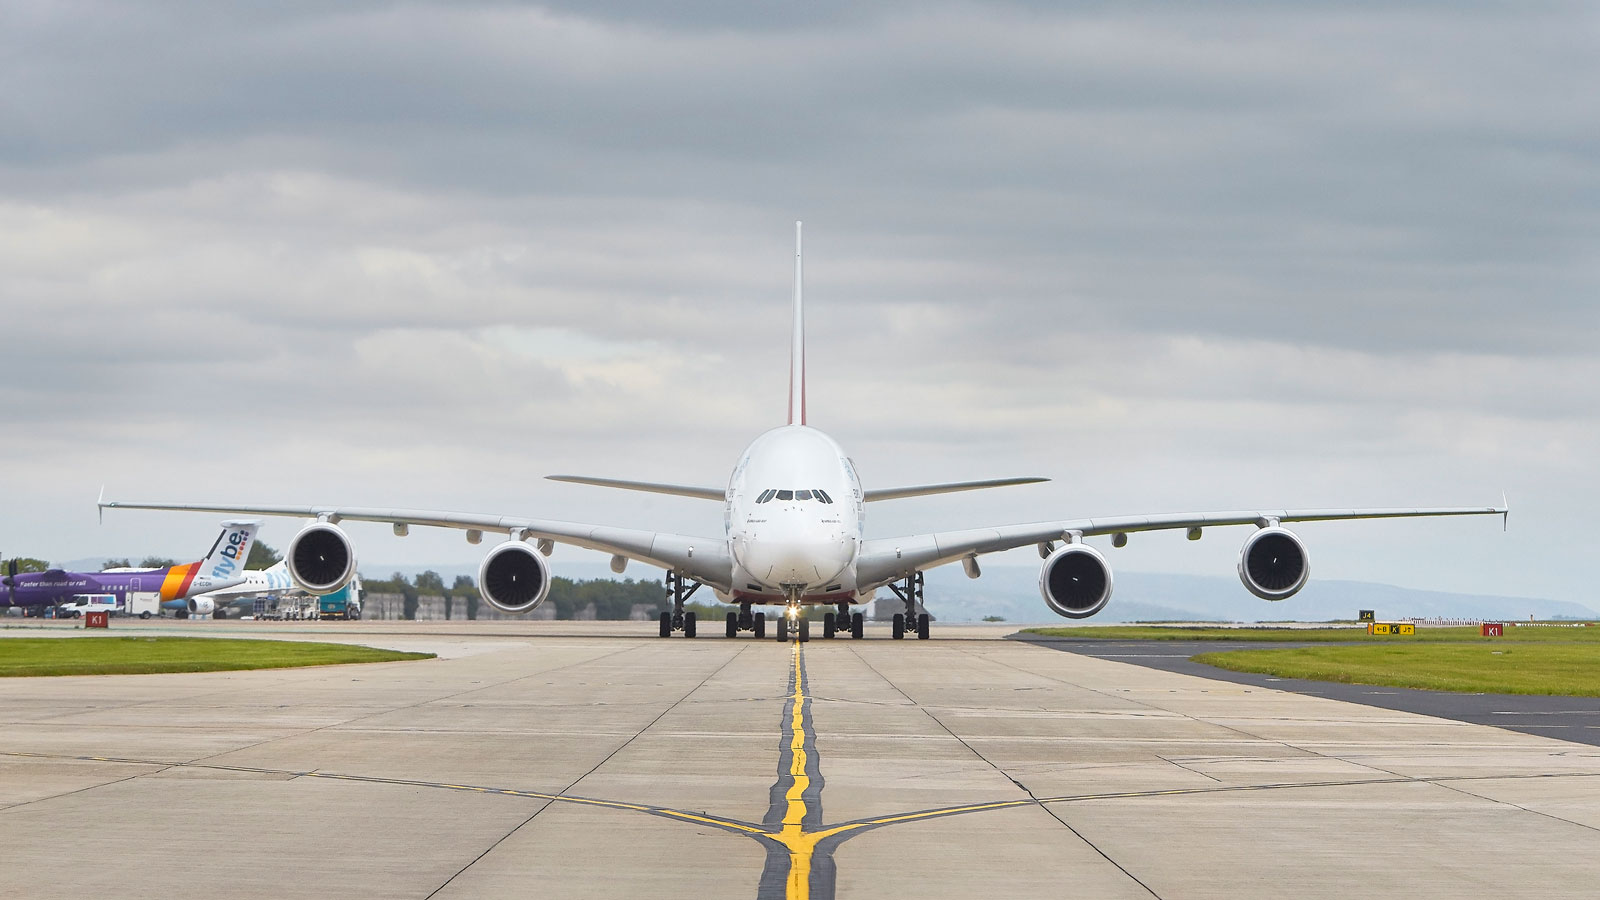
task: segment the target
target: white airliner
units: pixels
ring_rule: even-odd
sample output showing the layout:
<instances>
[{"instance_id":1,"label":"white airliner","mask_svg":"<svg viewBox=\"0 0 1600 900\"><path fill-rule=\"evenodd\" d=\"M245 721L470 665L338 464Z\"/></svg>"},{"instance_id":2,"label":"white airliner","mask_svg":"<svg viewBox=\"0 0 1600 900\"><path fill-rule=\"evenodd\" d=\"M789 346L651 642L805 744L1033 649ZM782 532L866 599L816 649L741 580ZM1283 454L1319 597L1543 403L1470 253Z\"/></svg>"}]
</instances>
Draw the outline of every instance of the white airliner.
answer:
<instances>
[{"instance_id":1,"label":"white airliner","mask_svg":"<svg viewBox=\"0 0 1600 900\"><path fill-rule=\"evenodd\" d=\"M906 606L893 620L893 637L928 637L928 617L921 606L924 570L960 560L970 577L979 577L978 556L1034 544L1044 560L1039 586L1047 607L1066 618L1087 618L1103 609L1112 595L1112 571L1101 553L1083 541L1088 536L1113 535L1113 546L1124 546L1131 532L1184 529L1193 540L1208 526L1255 525L1239 554L1238 573L1246 589L1266 600L1283 600L1303 588L1309 573L1307 550L1285 523L1323 520L1507 514L1507 508L1257 510L1084 518L872 539L865 538L866 504L878 501L1037 482L1044 478L1013 478L874 490L864 490L850 458L831 437L807 425L800 226L797 222L788 423L760 435L743 453L725 489L580 476L549 476L555 480L715 500L723 503L725 532L721 537L683 535L513 516L387 508L118 502L101 500L101 507L314 518L289 542L285 557L290 578L302 589L319 595L341 589L356 575L356 555L340 521L384 522L402 537L411 525L459 528L474 545L488 532L510 535L486 555L479 572L479 589L489 605L509 613L527 613L545 600L551 582L546 558L556 542L612 553L612 568L620 573L630 559L665 568L672 609L661 614L660 633L696 636L695 616L683 602L703 584L740 609L727 614L726 635L765 634L766 616L752 608L778 606L785 611L774 624L777 638L809 639L808 608L823 607L822 635L863 637L863 616L851 608L870 601L878 587L890 587Z\"/></svg>"},{"instance_id":2,"label":"white airliner","mask_svg":"<svg viewBox=\"0 0 1600 900\"><path fill-rule=\"evenodd\" d=\"M180 603L177 608L186 609L190 615L224 617L224 610L236 606L246 611L254 607L251 601L264 596L285 595L301 591L292 580L286 561L281 561L266 569L241 572L244 580L238 584L191 597L184 603ZM359 618L359 600L362 590L358 575L351 583L339 589L349 594L344 599L349 606L351 618Z\"/></svg>"}]
</instances>

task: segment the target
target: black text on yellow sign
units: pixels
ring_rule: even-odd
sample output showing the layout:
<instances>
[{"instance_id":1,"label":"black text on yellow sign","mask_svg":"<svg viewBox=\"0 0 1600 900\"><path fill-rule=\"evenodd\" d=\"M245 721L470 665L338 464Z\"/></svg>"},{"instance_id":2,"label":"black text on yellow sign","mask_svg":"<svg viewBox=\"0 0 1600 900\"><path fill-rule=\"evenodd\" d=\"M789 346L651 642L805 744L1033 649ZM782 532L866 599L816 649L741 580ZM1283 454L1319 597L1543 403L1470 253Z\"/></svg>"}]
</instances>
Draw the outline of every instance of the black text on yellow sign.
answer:
<instances>
[{"instance_id":1,"label":"black text on yellow sign","mask_svg":"<svg viewBox=\"0 0 1600 900\"><path fill-rule=\"evenodd\" d=\"M1368 627L1368 633L1372 635L1407 636L1415 635L1415 625L1411 623L1370 623Z\"/></svg>"}]
</instances>

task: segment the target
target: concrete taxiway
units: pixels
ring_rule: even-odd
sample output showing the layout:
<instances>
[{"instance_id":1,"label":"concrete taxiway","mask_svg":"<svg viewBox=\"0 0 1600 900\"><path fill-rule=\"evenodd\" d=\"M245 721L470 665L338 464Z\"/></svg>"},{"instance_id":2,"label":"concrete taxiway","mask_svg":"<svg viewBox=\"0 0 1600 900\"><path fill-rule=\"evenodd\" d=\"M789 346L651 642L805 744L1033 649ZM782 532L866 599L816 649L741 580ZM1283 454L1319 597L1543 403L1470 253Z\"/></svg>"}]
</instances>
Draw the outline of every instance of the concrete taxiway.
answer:
<instances>
[{"instance_id":1,"label":"concrete taxiway","mask_svg":"<svg viewBox=\"0 0 1600 900\"><path fill-rule=\"evenodd\" d=\"M360 622L294 626L283 623L188 623L149 631L344 639L442 654L425 662L233 673L3 680L0 688L0 896L418 897L1110 897L1590 897L1600 838L1600 748L1496 728L1187 675L999 639L1007 630L944 628L933 642L814 641L800 648L771 641L648 637L654 624Z\"/></svg>"}]
</instances>

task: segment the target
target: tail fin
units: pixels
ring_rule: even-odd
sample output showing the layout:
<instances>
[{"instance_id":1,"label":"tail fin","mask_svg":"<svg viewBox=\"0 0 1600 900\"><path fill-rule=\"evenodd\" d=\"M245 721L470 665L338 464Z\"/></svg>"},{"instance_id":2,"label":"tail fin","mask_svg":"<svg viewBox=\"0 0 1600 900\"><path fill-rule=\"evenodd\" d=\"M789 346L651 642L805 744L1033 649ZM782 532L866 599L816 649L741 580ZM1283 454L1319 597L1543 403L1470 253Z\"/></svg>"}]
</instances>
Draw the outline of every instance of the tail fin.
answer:
<instances>
[{"instance_id":1,"label":"tail fin","mask_svg":"<svg viewBox=\"0 0 1600 900\"><path fill-rule=\"evenodd\" d=\"M259 520L230 520L222 523L222 531L212 549L200 564L200 573L219 581L228 581L242 578L249 552L260 524Z\"/></svg>"},{"instance_id":2,"label":"tail fin","mask_svg":"<svg viewBox=\"0 0 1600 900\"><path fill-rule=\"evenodd\" d=\"M171 567L166 570L160 590L162 601L169 601L235 585L244 581L244 568L260 522L256 520L230 520L222 523L222 530L206 557L200 561Z\"/></svg>"},{"instance_id":3,"label":"tail fin","mask_svg":"<svg viewBox=\"0 0 1600 900\"><path fill-rule=\"evenodd\" d=\"M794 281L793 316L788 421L790 425L806 425L806 420L804 329L804 321L802 295L802 252L801 235L802 223L797 220L795 232L796 239Z\"/></svg>"}]
</instances>

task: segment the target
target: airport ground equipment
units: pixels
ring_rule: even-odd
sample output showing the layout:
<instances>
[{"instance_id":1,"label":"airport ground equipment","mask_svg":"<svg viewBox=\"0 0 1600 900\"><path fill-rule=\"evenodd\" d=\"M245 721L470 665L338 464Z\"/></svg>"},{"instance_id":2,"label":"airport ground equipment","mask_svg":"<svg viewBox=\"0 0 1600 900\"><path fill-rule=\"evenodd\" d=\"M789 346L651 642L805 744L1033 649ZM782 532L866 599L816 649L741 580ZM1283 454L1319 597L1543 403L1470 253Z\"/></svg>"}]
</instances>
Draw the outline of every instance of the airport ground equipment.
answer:
<instances>
[{"instance_id":1,"label":"airport ground equipment","mask_svg":"<svg viewBox=\"0 0 1600 900\"><path fill-rule=\"evenodd\" d=\"M332 593L314 598L318 608L318 619L323 620L359 620L361 616L361 608L359 600L355 595L356 589L353 582Z\"/></svg>"},{"instance_id":2,"label":"airport ground equipment","mask_svg":"<svg viewBox=\"0 0 1600 900\"><path fill-rule=\"evenodd\" d=\"M661 616L661 634L695 634L694 617L680 602L699 585L709 585L721 600L740 607L732 627L744 631L746 607L779 607L778 632L804 640L810 631L807 612L868 604L879 586L896 590L906 608L893 619L893 636L928 638L930 618L921 603L924 570L959 562L971 578L980 576L979 556L1036 545L1042 560L1040 591L1046 606L1066 618L1085 618L1103 610L1112 596L1112 569L1103 555L1084 541L1104 536L1113 548L1124 547L1134 533L1177 530L1198 541L1207 529L1235 526L1254 527L1238 553L1237 571L1244 588L1267 601L1285 600L1301 589L1309 578L1309 557L1303 540L1285 527L1299 522L1418 517L1508 515L1507 505L1450 508L1280 509L1071 518L869 539L864 532L867 506L875 502L1035 483L1045 478L1020 476L867 490L844 448L825 433L808 425L800 225L796 223L787 423L758 435L747 447L724 486L687 485L574 475L548 476L558 481L680 496L721 503L724 523L721 536L690 535L508 515L375 507L202 504L100 501L100 507L299 517L311 520L285 548L294 584L313 594L330 594L355 578L355 552L341 522L378 522L403 538L414 525L461 529L469 543L479 544L487 532L509 537L489 552L479 572L483 600L504 613L526 613L540 605L549 591L547 557L557 542L609 554L616 570L634 560L667 570L673 606ZM839 633L841 622L836 613L828 635Z\"/></svg>"}]
</instances>

